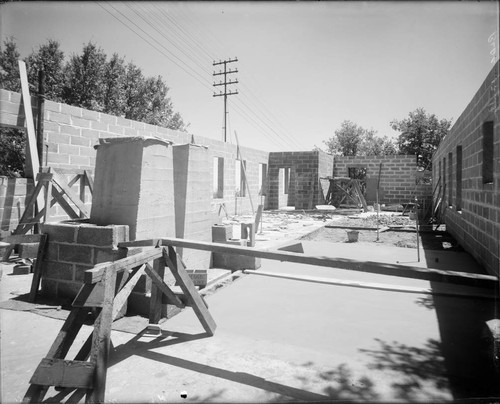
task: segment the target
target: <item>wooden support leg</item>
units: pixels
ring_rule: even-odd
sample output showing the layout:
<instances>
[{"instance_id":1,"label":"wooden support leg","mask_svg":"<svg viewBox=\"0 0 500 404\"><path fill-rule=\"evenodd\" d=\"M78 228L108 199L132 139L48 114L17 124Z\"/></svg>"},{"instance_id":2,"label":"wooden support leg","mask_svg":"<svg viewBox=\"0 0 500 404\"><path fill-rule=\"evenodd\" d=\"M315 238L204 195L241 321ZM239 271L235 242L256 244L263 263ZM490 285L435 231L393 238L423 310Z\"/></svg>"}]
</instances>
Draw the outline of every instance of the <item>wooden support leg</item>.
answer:
<instances>
[{"instance_id":1,"label":"wooden support leg","mask_svg":"<svg viewBox=\"0 0 500 404\"><path fill-rule=\"evenodd\" d=\"M104 403L107 371L110 345L111 328L113 317L113 305L116 283L116 272L111 268L105 269L104 280L104 298L102 310L95 323L92 341L92 346L90 358L90 362L96 364L94 375L93 389L87 393L86 400L87 403Z\"/></svg>"},{"instance_id":2,"label":"wooden support leg","mask_svg":"<svg viewBox=\"0 0 500 404\"><path fill-rule=\"evenodd\" d=\"M153 282L151 289L150 311L149 318L149 324L158 324L161 318L162 310L162 306L163 294L159 288L156 283ZM157 276L157 277L163 281L164 277L165 267L165 262L162 258L158 258L153 261L153 271ZM148 276L152 277L155 276L151 274Z\"/></svg>"},{"instance_id":3,"label":"wooden support leg","mask_svg":"<svg viewBox=\"0 0 500 404\"><path fill-rule=\"evenodd\" d=\"M29 297L29 302L35 302L39 287L42 273L42 266L43 258L45 253L47 238L47 234L42 234L39 242L39 246L35 264L31 287Z\"/></svg>"},{"instance_id":4,"label":"wooden support leg","mask_svg":"<svg viewBox=\"0 0 500 404\"><path fill-rule=\"evenodd\" d=\"M209 335L213 335L216 329L216 325L201 297L178 257L176 252L173 247L169 246L168 251L163 247L163 256L172 273L185 295L187 299L205 330Z\"/></svg>"}]
</instances>

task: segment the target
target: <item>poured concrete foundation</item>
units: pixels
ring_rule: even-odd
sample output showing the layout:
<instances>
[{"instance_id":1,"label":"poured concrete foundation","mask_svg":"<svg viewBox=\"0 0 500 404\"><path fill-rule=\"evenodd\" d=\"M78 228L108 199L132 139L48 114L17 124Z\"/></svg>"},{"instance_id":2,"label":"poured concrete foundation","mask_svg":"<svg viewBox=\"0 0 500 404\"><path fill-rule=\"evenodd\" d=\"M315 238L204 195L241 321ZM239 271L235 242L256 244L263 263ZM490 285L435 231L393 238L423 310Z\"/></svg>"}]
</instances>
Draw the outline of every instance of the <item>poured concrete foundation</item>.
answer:
<instances>
[{"instance_id":1,"label":"poured concrete foundation","mask_svg":"<svg viewBox=\"0 0 500 404\"><path fill-rule=\"evenodd\" d=\"M97 147L95 179L90 222L99 225L119 224L128 225L130 230L130 240L136 240L161 237L171 237L175 235L173 168L173 162L171 142L149 137L129 137L123 138L100 139L100 143Z\"/></svg>"}]
</instances>

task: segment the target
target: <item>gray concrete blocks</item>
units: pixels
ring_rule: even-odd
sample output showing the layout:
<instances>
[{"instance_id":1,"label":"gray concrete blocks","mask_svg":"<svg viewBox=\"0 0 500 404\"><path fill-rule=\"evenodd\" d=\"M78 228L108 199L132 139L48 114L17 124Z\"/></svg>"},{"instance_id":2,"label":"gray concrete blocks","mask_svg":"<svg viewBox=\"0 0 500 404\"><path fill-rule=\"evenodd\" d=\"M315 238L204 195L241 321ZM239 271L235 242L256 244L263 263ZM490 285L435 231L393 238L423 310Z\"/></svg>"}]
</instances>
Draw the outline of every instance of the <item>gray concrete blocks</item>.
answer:
<instances>
[{"instance_id":1,"label":"gray concrete blocks","mask_svg":"<svg viewBox=\"0 0 500 404\"><path fill-rule=\"evenodd\" d=\"M117 224L124 224L129 226L129 239L134 240L159 237L170 237L175 235L173 172L173 162L171 142L149 137L122 137L116 138L100 139L100 143L97 149L94 189L90 221L98 225Z\"/></svg>"}]
</instances>

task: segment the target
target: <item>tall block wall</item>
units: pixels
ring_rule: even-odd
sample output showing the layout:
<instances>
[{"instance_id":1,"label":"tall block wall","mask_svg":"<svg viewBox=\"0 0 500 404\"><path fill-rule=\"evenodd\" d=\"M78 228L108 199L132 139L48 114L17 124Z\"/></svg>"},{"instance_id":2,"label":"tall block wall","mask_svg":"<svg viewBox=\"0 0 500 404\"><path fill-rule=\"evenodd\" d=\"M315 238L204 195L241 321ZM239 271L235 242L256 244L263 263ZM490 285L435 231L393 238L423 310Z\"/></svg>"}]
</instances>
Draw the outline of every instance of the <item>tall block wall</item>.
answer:
<instances>
[{"instance_id":1,"label":"tall block wall","mask_svg":"<svg viewBox=\"0 0 500 404\"><path fill-rule=\"evenodd\" d=\"M101 139L98 147L94 186L94 194L89 222L99 225L120 224L129 226L131 240L175 236L175 228L173 165L172 148L170 142L148 137L134 137L130 138Z\"/></svg>"},{"instance_id":2,"label":"tall block wall","mask_svg":"<svg viewBox=\"0 0 500 404\"><path fill-rule=\"evenodd\" d=\"M175 237L201 241L212 242L212 225L218 221L211 209L211 186L209 173L211 164L209 151L207 147L191 144L173 146L173 180L174 188L173 192L175 211ZM177 252L182 258L187 267L191 269L209 269L211 259L211 252L198 250L177 248Z\"/></svg>"},{"instance_id":3,"label":"tall block wall","mask_svg":"<svg viewBox=\"0 0 500 404\"><path fill-rule=\"evenodd\" d=\"M500 62L497 62L438 148L433 157L433 180L437 189L434 202L441 200L440 214L446 225L447 230L459 241L461 245L483 265L490 274L499 274L500 270L500 134L499 98L498 85L500 79ZM487 135L485 126L486 122L491 122L490 145L483 143ZM487 179L482 175L488 170L492 177ZM461 167L457 160L461 152ZM493 164L486 166L486 160Z\"/></svg>"},{"instance_id":4,"label":"tall block wall","mask_svg":"<svg viewBox=\"0 0 500 404\"><path fill-rule=\"evenodd\" d=\"M240 146L240 155L246 162L247 179L250 191L247 190L244 197L235 197L235 161L238 155L236 145L205 137L172 130L123 118L47 100L44 111L44 142L46 146L43 158L44 164L57 168L94 170L96 161L96 152L94 148L101 138L126 137L156 137L178 144L194 143L207 146L210 154L210 160L214 157L224 158L224 186L223 197L212 200L213 210L224 214L224 209L219 208L222 204L229 215L236 213L245 214L252 212L249 193L255 209L260 200L259 193L259 164L268 164L269 152ZM0 89L0 126L23 128L25 124L21 94ZM58 206L53 216L59 220L67 218ZM213 174L213 164L209 164L211 179ZM32 106L36 105L36 98L32 96ZM244 145L244 134L240 140ZM33 108L34 117L37 111Z\"/></svg>"},{"instance_id":5,"label":"tall block wall","mask_svg":"<svg viewBox=\"0 0 500 404\"><path fill-rule=\"evenodd\" d=\"M375 186L378 181L380 170L380 181L379 202L387 204L399 204L413 202L416 195L420 204L430 206L430 197L432 190L432 185L421 182L417 183L417 178L422 175L417 170L417 161L416 156L410 155L397 155L395 156L335 156L333 173L335 177L348 177L348 168L366 168L366 174L367 188L371 188L371 185ZM376 202L374 192L369 192L367 196L367 203L372 203ZM382 170L379 169L382 162Z\"/></svg>"}]
</instances>

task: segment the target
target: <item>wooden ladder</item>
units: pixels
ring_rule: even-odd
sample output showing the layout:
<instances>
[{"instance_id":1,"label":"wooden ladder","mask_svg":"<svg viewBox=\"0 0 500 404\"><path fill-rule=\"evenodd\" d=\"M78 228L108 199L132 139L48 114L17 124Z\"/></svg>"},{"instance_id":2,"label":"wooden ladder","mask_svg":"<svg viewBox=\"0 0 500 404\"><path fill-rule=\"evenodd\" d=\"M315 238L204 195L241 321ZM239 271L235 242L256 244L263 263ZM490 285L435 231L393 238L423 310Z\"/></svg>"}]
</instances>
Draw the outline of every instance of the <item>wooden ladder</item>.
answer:
<instances>
[{"instance_id":1,"label":"wooden ladder","mask_svg":"<svg viewBox=\"0 0 500 404\"><path fill-rule=\"evenodd\" d=\"M61 399L71 394L66 402L79 402L85 395L87 403L104 402L109 352L111 344L111 327L142 274L149 276L152 281L149 322L157 325L161 317L162 305L167 302L181 308L191 306L208 335L213 336L216 325L208 310L208 306L198 292L186 271L185 267L172 246L145 249L143 252L114 262L100 264L84 273L84 284L72 304L72 309L46 356L41 360L30 381L30 385L24 397L24 402L38 403L42 401L49 387L53 386L61 390L54 399ZM94 329L73 360L65 360L66 356L83 324L88 320L92 309L99 311L94 323ZM178 297L164 281L164 272L167 265L184 294Z\"/></svg>"}]
</instances>

